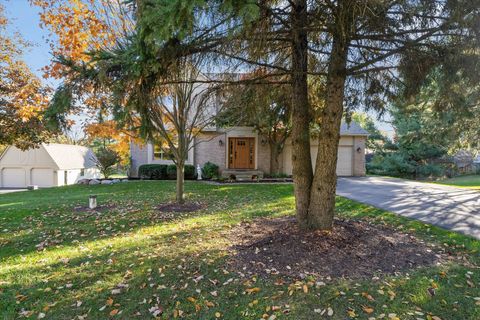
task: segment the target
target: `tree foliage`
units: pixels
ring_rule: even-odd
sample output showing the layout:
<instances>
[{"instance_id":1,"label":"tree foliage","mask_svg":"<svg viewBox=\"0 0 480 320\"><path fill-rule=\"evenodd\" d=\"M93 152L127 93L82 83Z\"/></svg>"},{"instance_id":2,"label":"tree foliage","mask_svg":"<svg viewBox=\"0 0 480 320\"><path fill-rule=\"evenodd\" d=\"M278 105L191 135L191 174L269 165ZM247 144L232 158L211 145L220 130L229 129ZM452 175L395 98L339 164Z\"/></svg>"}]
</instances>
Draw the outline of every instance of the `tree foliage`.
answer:
<instances>
[{"instance_id":1,"label":"tree foliage","mask_svg":"<svg viewBox=\"0 0 480 320\"><path fill-rule=\"evenodd\" d=\"M279 174L280 166L278 158L284 147L286 140L289 136L291 131L291 95L290 86L268 82L261 84L251 84L247 83L235 86L228 87L225 95L224 110L218 117L220 124L230 126L242 125L253 127L259 134L267 140L270 150L270 174ZM245 79L256 77L263 72L260 69L253 74L248 74L241 76Z\"/></svg>"},{"instance_id":2,"label":"tree foliage","mask_svg":"<svg viewBox=\"0 0 480 320\"><path fill-rule=\"evenodd\" d=\"M101 148L95 152L96 157L96 164L104 178L108 179L113 172L114 174L114 166L118 164L121 159L119 155L115 150L108 148Z\"/></svg>"},{"instance_id":3,"label":"tree foliage","mask_svg":"<svg viewBox=\"0 0 480 320\"><path fill-rule=\"evenodd\" d=\"M438 66L443 66L445 89L453 81L451 73L470 79L478 72L478 62L474 53L478 47L479 0L432 1L403 0L399 1L353 0L326 1L322 0L262 1L152 0L137 2L136 14L137 22L136 33L125 43L110 50L101 50L92 56L91 63L104 64L98 76L106 75L115 85L117 94L136 90L135 94L129 96L126 105L147 106L145 96L161 81L173 81L166 76L174 73L177 61L193 55L202 55L217 72L251 71L261 66L267 72L247 82L261 83L268 78L288 77L286 82L291 86L292 156L297 218L302 228L310 229L332 229L335 201L337 152L342 115L359 105L380 110L384 109L390 100L401 93L407 97L415 94L415 89L424 83L427 75ZM322 88L315 113L311 113L308 80L312 76L321 78ZM310 124L313 120L319 129L317 158L314 172L311 162L310 147ZM141 111L140 118L148 118L148 113Z\"/></svg>"},{"instance_id":4,"label":"tree foliage","mask_svg":"<svg viewBox=\"0 0 480 320\"><path fill-rule=\"evenodd\" d=\"M42 120L42 113L46 108L48 104L48 97L49 89L43 85L40 79L34 75L25 62L21 58L30 45L17 33L9 36L7 29L9 22L5 15L3 6L0 5L0 130L0 145L8 145L13 144L22 149L26 149L30 147L35 146L47 139L50 135Z\"/></svg>"}]
</instances>

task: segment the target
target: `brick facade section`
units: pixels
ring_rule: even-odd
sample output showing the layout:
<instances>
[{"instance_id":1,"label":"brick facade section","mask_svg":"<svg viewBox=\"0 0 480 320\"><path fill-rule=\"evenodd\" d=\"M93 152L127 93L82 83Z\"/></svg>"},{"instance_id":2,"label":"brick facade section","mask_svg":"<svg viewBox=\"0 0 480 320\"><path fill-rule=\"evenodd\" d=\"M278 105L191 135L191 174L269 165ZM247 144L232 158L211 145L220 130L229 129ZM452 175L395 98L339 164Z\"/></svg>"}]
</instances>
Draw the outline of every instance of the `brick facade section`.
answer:
<instances>
[{"instance_id":1,"label":"brick facade section","mask_svg":"<svg viewBox=\"0 0 480 320\"><path fill-rule=\"evenodd\" d=\"M366 172L365 163L365 145L366 137L360 136L356 136L355 138L354 136L353 155L353 175L356 176L365 176ZM358 148L360 148L360 152L357 151Z\"/></svg>"},{"instance_id":2,"label":"brick facade section","mask_svg":"<svg viewBox=\"0 0 480 320\"><path fill-rule=\"evenodd\" d=\"M257 141L255 142L258 144L257 153L258 151L257 158L257 169L263 172L268 174L270 171L270 147L268 143L263 143L262 145L262 140L267 141L268 140L264 137L259 136Z\"/></svg>"},{"instance_id":3,"label":"brick facade section","mask_svg":"<svg viewBox=\"0 0 480 320\"><path fill-rule=\"evenodd\" d=\"M206 162L210 162L215 164L219 166L220 172L226 168L226 135L223 133L211 132L213 133L203 133L199 135L195 138L194 159L195 166L199 165L202 167Z\"/></svg>"}]
</instances>

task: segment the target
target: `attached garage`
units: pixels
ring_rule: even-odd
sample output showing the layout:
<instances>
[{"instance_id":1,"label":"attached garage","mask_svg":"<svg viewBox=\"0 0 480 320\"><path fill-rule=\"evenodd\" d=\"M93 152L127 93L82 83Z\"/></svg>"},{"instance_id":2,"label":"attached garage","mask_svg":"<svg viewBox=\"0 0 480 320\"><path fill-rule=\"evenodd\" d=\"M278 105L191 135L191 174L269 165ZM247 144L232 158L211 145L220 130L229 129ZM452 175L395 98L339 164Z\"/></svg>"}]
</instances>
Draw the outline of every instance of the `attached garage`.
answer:
<instances>
[{"instance_id":1,"label":"attached garage","mask_svg":"<svg viewBox=\"0 0 480 320\"><path fill-rule=\"evenodd\" d=\"M353 122L349 124L342 123L341 130L341 135L339 143L337 164L337 168L336 170L337 176L365 176L365 144L368 133L357 124ZM287 141L283 153L283 172L290 175L292 174L292 147L291 142ZM315 168L318 146L317 139L312 138L311 143L312 166Z\"/></svg>"},{"instance_id":2,"label":"attached garage","mask_svg":"<svg viewBox=\"0 0 480 320\"><path fill-rule=\"evenodd\" d=\"M49 168L33 168L31 171L31 183L32 185L36 185L40 187L51 187L55 185L54 174L54 170Z\"/></svg>"},{"instance_id":3,"label":"attached garage","mask_svg":"<svg viewBox=\"0 0 480 320\"><path fill-rule=\"evenodd\" d=\"M88 148L81 146L61 144L42 144L39 147L23 151L13 146L8 147L0 157L0 187L5 188L24 188L30 185L35 185L39 187L49 187L73 184L81 178L99 178L100 174L95 164L96 160L92 151Z\"/></svg>"},{"instance_id":4,"label":"attached garage","mask_svg":"<svg viewBox=\"0 0 480 320\"><path fill-rule=\"evenodd\" d=\"M1 174L2 183L5 187L18 188L22 188L26 186L26 175L25 170L22 168L11 168L7 167L2 169Z\"/></svg>"},{"instance_id":5,"label":"attached garage","mask_svg":"<svg viewBox=\"0 0 480 320\"><path fill-rule=\"evenodd\" d=\"M340 176L353 176L353 148L350 146L339 146L338 152L337 169L337 175Z\"/></svg>"}]
</instances>

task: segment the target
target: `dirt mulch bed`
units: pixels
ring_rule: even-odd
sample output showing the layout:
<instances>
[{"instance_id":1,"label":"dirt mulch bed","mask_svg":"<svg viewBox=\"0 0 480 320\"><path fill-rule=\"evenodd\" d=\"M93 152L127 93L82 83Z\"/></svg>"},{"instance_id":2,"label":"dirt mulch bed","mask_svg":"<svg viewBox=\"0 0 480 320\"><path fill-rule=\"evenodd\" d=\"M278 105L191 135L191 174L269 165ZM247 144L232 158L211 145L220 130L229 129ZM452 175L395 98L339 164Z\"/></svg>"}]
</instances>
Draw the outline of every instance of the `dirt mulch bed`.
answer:
<instances>
[{"instance_id":1,"label":"dirt mulch bed","mask_svg":"<svg viewBox=\"0 0 480 320\"><path fill-rule=\"evenodd\" d=\"M87 206L79 206L74 208L74 211L78 212L89 213L100 213L117 208L117 206L113 204L109 204L105 205L98 205L95 209L91 209Z\"/></svg>"},{"instance_id":2,"label":"dirt mulch bed","mask_svg":"<svg viewBox=\"0 0 480 320\"><path fill-rule=\"evenodd\" d=\"M438 264L445 260L440 250L408 234L397 231L384 226L371 224L365 221L342 220L336 219L332 233L318 232L310 232L306 233L299 230L293 217L259 219L241 224L231 230L230 237L234 244L232 248L236 253L229 263L234 269L246 274L257 274L261 275L276 274L296 278L303 278L308 275L313 275L320 278L366 278L378 274L390 274L400 271L404 271L418 267Z\"/></svg>"}]
</instances>

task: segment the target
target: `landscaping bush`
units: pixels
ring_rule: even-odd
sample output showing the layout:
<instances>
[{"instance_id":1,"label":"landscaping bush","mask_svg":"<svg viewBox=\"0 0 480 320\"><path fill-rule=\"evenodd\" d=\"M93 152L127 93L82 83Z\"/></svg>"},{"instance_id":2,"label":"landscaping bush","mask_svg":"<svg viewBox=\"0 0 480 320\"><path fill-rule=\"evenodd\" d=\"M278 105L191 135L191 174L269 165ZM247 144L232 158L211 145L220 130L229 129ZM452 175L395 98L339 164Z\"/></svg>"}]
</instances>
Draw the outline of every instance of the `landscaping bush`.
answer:
<instances>
[{"instance_id":1,"label":"landscaping bush","mask_svg":"<svg viewBox=\"0 0 480 320\"><path fill-rule=\"evenodd\" d=\"M186 180L195 180L196 178L196 170L194 165L185 165L184 170L184 176Z\"/></svg>"},{"instance_id":2,"label":"landscaping bush","mask_svg":"<svg viewBox=\"0 0 480 320\"><path fill-rule=\"evenodd\" d=\"M263 177L267 178L276 179L280 179L289 178L289 175L284 173L278 173L276 174L267 174Z\"/></svg>"},{"instance_id":3,"label":"landscaping bush","mask_svg":"<svg viewBox=\"0 0 480 320\"><path fill-rule=\"evenodd\" d=\"M172 164L173 165L168 165L167 170L167 179L172 180L176 180L176 165Z\"/></svg>"},{"instance_id":4,"label":"landscaping bush","mask_svg":"<svg viewBox=\"0 0 480 320\"><path fill-rule=\"evenodd\" d=\"M218 178L219 174L219 169L218 165L215 164L210 162L206 162L208 163L205 163L202 169L202 178L208 180L214 178Z\"/></svg>"},{"instance_id":5,"label":"landscaping bush","mask_svg":"<svg viewBox=\"0 0 480 320\"><path fill-rule=\"evenodd\" d=\"M143 179L162 180L167 178L167 165L159 164L144 164L146 165L141 165L139 168L139 176L142 180Z\"/></svg>"},{"instance_id":6,"label":"landscaping bush","mask_svg":"<svg viewBox=\"0 0 480 320\"><path fill-rule=\"evenodd\" d=\"M139 176L141 179L158 180L176 180L176 165L154 164L146 164L139 167ZM184 176L186 180L192 180L196 179L196 171L194 165L185 165L184 170Z\"/></svg>"},{"instance_id":7,"label":"landscaping bush","mask_svg":"<svg viewBox=\"0 0 480 320\"><path fill-rule=\"evenodd\" d=\"M371 162L367 164L367 172L373 174L386 175L400 177L410 177L414 176L416 169L414 163L404 158L401 154L395 153L384 155L376 155L373 157Z\"/></svg>"},{"instance_id":8,"label":"landscaping bush","mask_svg":"<svg viewBox=\"0 0 480 320\"><path fill-rule=\"evenodd\" d=\"M424 164L426 165L422 165L417 168L417 177L422 178L427 178L440 177L445 175L445 169L441 166L437 164Z\"/></svg>"},{"instance_id":9,"label":"landscaping bush","mask_svg":"<svg viewBox=\"0 0 480 320\"><path fill-rule=\"evenodd\" d=\"M446 168L440 164L430 163L425 164L406 159L401 153L391 153L384 155L375 155L370 162L366 164L367 172L371 174L385 175L406 178L424 179L444 176L446 173Z\"/></svg>"}]
</instances>

